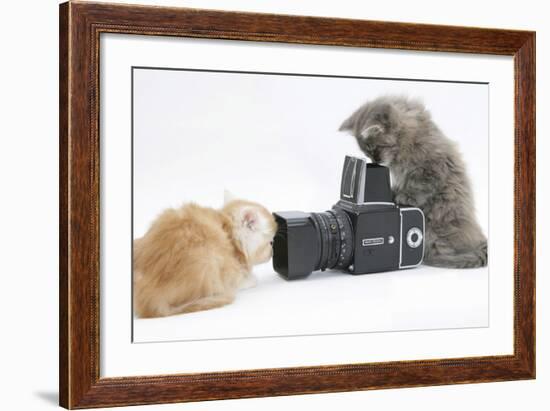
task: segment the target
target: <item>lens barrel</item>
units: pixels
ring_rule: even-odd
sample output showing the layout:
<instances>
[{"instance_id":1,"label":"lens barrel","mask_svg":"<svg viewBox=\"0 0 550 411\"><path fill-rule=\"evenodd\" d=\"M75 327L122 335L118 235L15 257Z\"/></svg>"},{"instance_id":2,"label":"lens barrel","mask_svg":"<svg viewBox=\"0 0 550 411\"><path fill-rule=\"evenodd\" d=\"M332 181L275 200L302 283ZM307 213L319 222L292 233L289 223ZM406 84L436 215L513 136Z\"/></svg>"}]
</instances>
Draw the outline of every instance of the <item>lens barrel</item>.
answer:
<instances>
[{"instance_id":1,"label":"lens barrel","mask_svg":"<svg viewBox=\"0 0 550 411\"><path fill-rule=\"evenodd\" d=\"M319 259L313 271L337 268L342 269L347 268L351 262L353 251L353 235L351 223L346 213L342 210L335 209L324 212L318 213L311 213L311 219L315 227L318 239L319 255Z\"/></svg>"},{"instance_id":2,"label":"lens barrel","mask_svg":"<svg viewBox=\"0 0 550 411\"><path fill-rule=\"evenodd\" d=\"M294 211L274 213L278 228L273 244L273 266L275 271L287 279L293 279L305 277L313 271L330 269L334 268L345 269L350 265L353 257L353 231L350 219L346 212L338 208L318 213L309 213Z\"/></svg>"}]
</instances>

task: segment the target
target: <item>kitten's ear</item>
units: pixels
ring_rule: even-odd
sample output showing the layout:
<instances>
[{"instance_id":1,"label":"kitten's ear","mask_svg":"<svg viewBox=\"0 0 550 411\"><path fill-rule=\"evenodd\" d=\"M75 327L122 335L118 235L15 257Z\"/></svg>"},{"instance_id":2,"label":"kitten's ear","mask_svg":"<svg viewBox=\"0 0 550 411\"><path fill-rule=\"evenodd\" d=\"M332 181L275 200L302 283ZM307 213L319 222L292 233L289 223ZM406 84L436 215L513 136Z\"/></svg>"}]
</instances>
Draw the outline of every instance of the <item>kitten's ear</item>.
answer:
<instances>
[{"instance_id":1,"label":"kitten's ear","mask_svg":"<svg viewBox=\"0 0 550 411\"><path fill-rule=\"evenodd\" d=\"M257 229L259 218L259 214L253 209L248 208L243 210L241 221L243 226L253 231Z\"/></svg>"},{"instance_id":2,"label":"kitten's ear","mask_svg":"<svg viewBox=\"0 0 550 411\"><path fill-rule=\"evenodd\" d=\"M365 119L365 127L360 132L360 136L364 139L381 134L382 133L387 132L393 128L397 120L397 112L391 103L378 103L371 106L368 116Z\"/></svg>"},{"instance_id":3,"label":"kitten's ear","mask_svg":"<svg viewBox=\"0 0 550 411\"><path fill-rule=\"evenodd\" d=\"M382 103L374 105L371 109L366 121L370 124L380 125L384 129L391 128L392 124L396 122L397 117L397 113L395 107L390 103Z\"/></svg>"},{"instance_id":4,"label":"kitten's ear","mask_svg":"<svg viewBox=\"0 0 550 411\"><path fill-rule=\"evenodd\" d=\"M367 139L368 137L373 136L379 134L383 132L383 127L379 125L372 125L368 127L367 127L360 132L360 134L363 139Z\"/></svg>"},{"instance_id":5,"label":"kitten's ear","mask_svg":"<svg viewBox=\"0 0 550 411\"><path fill-rule=\"evenodd\" d=\"M339 128L339 131L350 131L350 133L354 129L361 110L360 108L359 110L355 111L352 115L343 122Z\"/></svg>"},{"instance_id":6,"label":"kitten's ear","mask_svg":"<svg viewBox=\"0 0 550 411\"><path fill-rule=\"evenodd\" d=\"M237 198L233 193L226 189L224 191L224 205L226 205L230 202L236 200Z\"/></svg>"}]
</instances>

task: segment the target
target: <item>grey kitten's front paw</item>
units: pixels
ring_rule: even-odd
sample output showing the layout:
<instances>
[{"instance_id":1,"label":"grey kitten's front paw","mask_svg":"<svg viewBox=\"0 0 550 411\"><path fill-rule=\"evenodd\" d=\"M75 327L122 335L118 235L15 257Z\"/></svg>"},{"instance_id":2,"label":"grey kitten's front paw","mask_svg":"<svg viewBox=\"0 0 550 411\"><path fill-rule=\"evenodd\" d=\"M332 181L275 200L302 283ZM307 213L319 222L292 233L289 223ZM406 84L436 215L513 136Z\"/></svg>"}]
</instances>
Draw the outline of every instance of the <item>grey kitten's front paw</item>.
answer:
<instances>
[{"instance_id":1,"label":"grey kitten's front paw","mask_svg":"<svg viewBox=\"0 0 550 411\"><path fill-rule=\"evenodd\" d=\"M392 202L397 203L396 198L398 194L392 186L391 191L391 196Z\"/></svg>"},{"instance_id":2,"label":"grey kitten's front paw","mask_svg":"<svg viewBox=\"0 0 550 411\"><path fill-rule=\"evenodd\" d=\"M257 285L258 282L256 277L252 274L249 274L240 285L240 289L243 290L253 288Z\"/></svg>"},{"instance_id":3,"label":"grey kitten's front paw","mask_svg":"<svg viewBox=\"0 0 550 411\"><path fill-rule=\"evenodd\" d=\"M400 206L405 205L410 205L408 201L409 201L408 197L407 196L402 194L402 193L393 192L393 201L396 205Z\"/></svg>"}]
</instances>

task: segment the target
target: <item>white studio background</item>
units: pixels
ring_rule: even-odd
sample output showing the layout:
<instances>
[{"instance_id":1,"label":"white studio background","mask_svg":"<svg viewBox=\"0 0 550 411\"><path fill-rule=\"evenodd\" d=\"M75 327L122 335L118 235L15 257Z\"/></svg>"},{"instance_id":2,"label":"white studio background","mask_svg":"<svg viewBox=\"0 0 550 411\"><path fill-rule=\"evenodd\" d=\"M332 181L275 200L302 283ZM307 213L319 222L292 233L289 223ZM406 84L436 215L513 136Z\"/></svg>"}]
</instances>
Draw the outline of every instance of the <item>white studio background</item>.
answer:
<instances>
[{"instance_id":1,"label":"white studio background","mask_svg":"<svg viewBox=\"0 0 550 411\"><path fill-rule=\"evenodd\" d=\"M240 197L260 202L273 211L293 209L308 211L323 211L330 208L339 198L342 163L345 155L364 156L353 137L346 132L338 132L339 125L363 103L382 95L405 95L423 101L442 131L459 145L472 182L478 218L484 232L488 233L488 109L489 85L483 84L282 75L208 72L134 68L134 237L141 237L155 217L167 207L178 207L189 201L217 208L222 205L224 188Z\"/></svg>"},{"instance_id":2,"label":"white studio background","mask_svg":"<svg viewBox=\"0 0 550 411\"><path fill-rule=\"evenodd\" d=\"M338 200L343 159L346 154L363 156L352 136L338 131L340 124L364 102L382 95L404 95L421 99L432 113L434 120L448 136L458 143L471 176L480 224L488 232L488 84L262 74L231 73L133 68L134 238L140 237L158 214L168 207L178 207L189 201L217 208L221 206L224 187L244 198L260 202L273 211L292 210L325 211ZM235 303L221 309L166 318L134 321L134 342L261 336L310 335L338 333L488 327L488 294L487 270L440 270L427 268L359 277L332 272L312 274L306 281L287 283L275 274L269 263L255 270L259 280L258 287L239 294Z\"/></svg>"},{"instance_id":3,"label":"white studio background","mask_svg":"<svg viewBox=\"0 0 550 411\"><path fill-rule=\"evenodd\" d=\"M58 48L57 1L30 0L25 2L12 2L2 5L2 14L6 17L0 28L4 53L0 70L2 117L0 124L0 171L2 186L2 273L5 280L2 289L2 330L1 349L3 393L1 407L10 410L57 410L58 258L57 231L58 184L57 105ZM249 11L327 16L537 30L538 152L538 208L537 351L537 380L527 381L329 394L136 407L131 409L158 410L224 410L337 409L433 410L496 409L504 411L521 409L546 410L550 383L549 354L549 281L550 259L545 252L550 246L547 234L550 225L547 211L550 192L545 180L550 176L550 165L545 156L550 150L547 137L550 133L550 123L546 115L550 110L550 80L544 74L550 70L550 33L546 3L533 0L525 0L520 7L513 1L485 2L466 0L459 3L445 3L436 1L364 3L351 0L331 1L311 1L191 0L187 1L163 0L149 3ZM24 25L19 16L26 16Z\"/></svg>"}]
</instances>

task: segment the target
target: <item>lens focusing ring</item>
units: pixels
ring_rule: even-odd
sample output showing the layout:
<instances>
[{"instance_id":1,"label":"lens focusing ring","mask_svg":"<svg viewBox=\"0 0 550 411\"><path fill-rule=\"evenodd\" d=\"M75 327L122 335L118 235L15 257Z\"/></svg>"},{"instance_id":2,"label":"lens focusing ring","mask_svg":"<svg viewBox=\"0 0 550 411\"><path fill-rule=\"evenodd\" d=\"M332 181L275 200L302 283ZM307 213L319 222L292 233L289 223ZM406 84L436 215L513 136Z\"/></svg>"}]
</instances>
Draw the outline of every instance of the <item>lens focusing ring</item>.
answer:
<instances>
[{"instance_id":1,"label":"lens focusing ring","mask_svg":"<svg viewBox=\"0 0 550 411\"><path fill-rule=\"evenodd\" d=\"M349 217L346 212L337 209L333 209L332 212L335 216L339 227L339 236L340 240L339 247L339 254L336 266L341 269L347 268L351 263L353 255L353 234L352 225Z\"/></svg>"},{"instance_id":2,"label":"lens focusing ring","mask_svg":"<svg viewBox=\"0 0 550 411\"><path fill-rule=\"evenodd\" d=\"M311 213L313 223L314 223L318 237L319 254L319 258L315 268L315 270L320 270L324 271L327 267L328 254L330 249L329 239L328 232L328 223L324 217L323 213Z\"/></svg>"},{"instance_id":3,"label":"lens focusing ring","mask_svg":"<svg viewBox=\"0 0 550 411\"><path fill-rule=\"evenodd\" d=\"M336 264L339 256L340 246L340 233L339 227L336 216L330 211L325 214L326 215L328 226L329 248L327 254L327 268L333 268Z\"/></svg>"},{"instance_id":4,"label":"lens focusing ring","mask_svg":"<svg viewBox=\"0 0 550 411\"><path fill-rule=\"evenodd\" d=\"M336 267L344 269L348 267L351 261L353 250L353 235L351 226L351 222L345 211L334 209L320 213L311 213L313 223L317 231L319 250L319 258L315 270L324 270Z\"/></svg>"}]
</instances>

